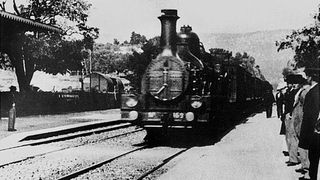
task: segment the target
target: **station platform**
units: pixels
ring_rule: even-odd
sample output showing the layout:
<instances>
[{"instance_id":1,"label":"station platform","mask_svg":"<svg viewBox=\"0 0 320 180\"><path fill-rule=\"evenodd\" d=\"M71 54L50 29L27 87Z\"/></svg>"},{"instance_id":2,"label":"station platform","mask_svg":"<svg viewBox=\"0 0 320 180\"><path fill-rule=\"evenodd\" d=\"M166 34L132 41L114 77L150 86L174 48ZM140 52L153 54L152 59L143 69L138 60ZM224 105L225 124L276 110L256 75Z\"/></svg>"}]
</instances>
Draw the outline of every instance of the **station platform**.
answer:
<instances>
[{"instance_id":1,"label":"station platform","mask_svg":"<svg viewBox=\"0 0 320 180\"><path fill-rule=\"evenodd\" d=\"M22 117L16 117L15 127L16 131L8 131L8 117L2 117L0 121L0 148L5 146L14 144L30 136L31 136L53 132L58 132L62 130L66 130L89 125L100 124L113 121L120 120L120 109L111 109L109 110L93 111L72 113L68 113L52 115L38 115Z\"/></svg>"},{"instance_id":2,"label":"station platform","mask_svg":"<svg viewBox=\"0 0 320 180\"><path fill-rule=\"evenodd\" d=\"M194 147L175 159L171 162L167 164L169 170L158 179L163 180L236 180L298 180L302 175L294 171L302 166L300 164L295 166L288 167L285 162L288 161L288 156L284 156L282 151L287 151L284 135L279 135L281 122L276 116L275 107L271 118L266 118L266 113L260 113L248 118L246 122L238 125L218 142L215 145Z\"/></svg>"}]
</instances>

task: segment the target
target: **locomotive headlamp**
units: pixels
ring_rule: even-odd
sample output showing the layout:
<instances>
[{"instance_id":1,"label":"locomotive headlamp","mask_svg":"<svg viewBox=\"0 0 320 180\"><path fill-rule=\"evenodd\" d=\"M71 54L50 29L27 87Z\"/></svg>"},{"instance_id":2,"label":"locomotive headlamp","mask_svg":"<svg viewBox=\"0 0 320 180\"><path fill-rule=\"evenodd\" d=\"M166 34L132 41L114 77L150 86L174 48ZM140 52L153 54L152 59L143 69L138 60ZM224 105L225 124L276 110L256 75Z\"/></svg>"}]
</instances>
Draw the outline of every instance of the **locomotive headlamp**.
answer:
<instances>
[{"instance_id":1,"label":"locomotive headlamp","mask_svg":"<svg viewBox=\"0 0 320 180\"><path fill-rule=\"evenodd\" d=\"M185 116L186 120L189 121L193 121L194 119L194 113L190 112L187 112Z\"/></svg>"},{"instance_id":2,"label":"locomotive headlamp","mask_svg":"<svg viewBox=\"0 0 320 180\"><path fill-rule=\"evenodd\" d=\"M134 107L138 104L138 100L136 98L132 97L128 97L128 99L126 101L126 105L129 107Z\"/></svg>"},{"instance_id":3,"label":"locomotive headlamp","mask_svg":"<svg viewBox=\"0 0 320 180\"><path fill-rule=\"evenodd\" d=\"M136 120L138 117L138 112L136 111L130 111L129 114L129 119L132 120Z\"/></svg>"},{"instance_id":4,"label":"locomotive headlamp","mask_svg":"<svg viewBox=\"0 0 320 180\"><path fill-rule=\"evenodd\" d=\"M201 107L202 105L201 97L199 96L192 96L191 99L191 107L195 108L196 109Z\"/></svg>"}]
</instances>

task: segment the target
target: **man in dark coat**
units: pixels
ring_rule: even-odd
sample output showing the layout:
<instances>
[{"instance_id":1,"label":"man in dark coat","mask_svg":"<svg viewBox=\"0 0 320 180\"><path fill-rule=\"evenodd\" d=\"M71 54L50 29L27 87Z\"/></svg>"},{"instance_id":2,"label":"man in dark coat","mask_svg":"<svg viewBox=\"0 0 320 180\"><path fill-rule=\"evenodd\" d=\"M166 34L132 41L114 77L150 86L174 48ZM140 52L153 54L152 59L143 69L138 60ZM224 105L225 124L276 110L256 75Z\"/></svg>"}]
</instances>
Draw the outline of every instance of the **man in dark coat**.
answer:
<instances>
[{"instance_id":1,"label":"man in dark coat","mask_svg":"<svg viewBox=\"0 0 320 180\"><path fill-rule=\"evenodd\" d=\"M307 76L309 84L311 85L309 92L306 95L304 104L303 109L303 116L300 135L299 147L309 150L309 157L310 163L309 172L311 180L317 180L317 173L319 164L320 150L320 134L315 132L315 125L318 119L319 111L320 111L319 106L319 68L306 68L305 72Z\"/></svg>"},{"instance_id":2,"label":"man in dark coat","mask_svg":"<svg viewBox=\"0 0 320 180\"><path fill-rule=\"evenodd\" d=\"M272 110L273 104L275 101L275 99L273 95L273 88L271 84L269 83L267 83L266 86L267 89L265 94L264 101L266 112L266 116L267 118L271 118L272 114Z\"/></svg>"},{"instance_id":3,"label":"man in dark coat","mask_svg":"<svg viewBox=\"0 0 320 180\"><path fill-rule=\"evenodd\" d=\"M16 116L16 99L15 97L17 92L16 91L16 87L14 86L10 86L10 92L9 103L10 101L9 111L8 116L9 114L8 125L8 131L16 131L16 129L14 128Z\"/></svg>"},{"instance_id":4,"label":"man in dark coat","mask_svg":"<svg viewBox=\"0 0 320 180\"><path fill-rule=\"evenodd\" d=\"M283 109L284 101L283 103L284 99L283 101L284 97L284 94L282 93L283 87L282 89L278 89L276 94L276 98L277 112L277 117L280 118L283 113Z\"/></svg>"},{"instance_id":5,"label":"man in dark coat","mask_svg":"<svg viewBox=\"0 0 320 180\"><path fill-rule=\"evenodd\" d=\"M280 135L285 135L285 112L284 114L285 110L284 112L285 102L285 95L288 90L288 89L287 85L285 88L281 90L281 93L280 91L282 98L281 96L281 113L279 118L281 121ZM278 102L279 103L280 105L280 102Z\"/></svg>"}]
</instances>

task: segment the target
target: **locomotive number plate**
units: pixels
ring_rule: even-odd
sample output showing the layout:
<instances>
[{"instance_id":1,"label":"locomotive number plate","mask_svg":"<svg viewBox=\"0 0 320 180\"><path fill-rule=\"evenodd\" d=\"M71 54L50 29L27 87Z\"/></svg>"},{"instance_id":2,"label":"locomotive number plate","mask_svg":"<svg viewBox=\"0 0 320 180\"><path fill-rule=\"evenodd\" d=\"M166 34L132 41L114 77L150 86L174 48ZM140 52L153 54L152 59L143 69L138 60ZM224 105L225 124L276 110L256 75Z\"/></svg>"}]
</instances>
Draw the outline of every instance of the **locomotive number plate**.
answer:
<instances>
[{"instance_id":1,"label":"locomotive number plate","mask_svg":"<svg viewBox=\"0 0 320 180\"><path fill-rule=\"evenodd\" d=\"M163 115L163 113L159 112L148 112L146 115L147 118L149 119L156 120L160 120ZM172 115L173 119L176 120L180 121L184 119L185 117L185 113L179 112L173 112Z\"/></svg>"},{"instance_id":2,"label":"locomotive number plate","mask_svg":"<svg viewBox=\"0 0 320 180\"><path fill-rule=\"evenodd\" d=\"M184 113L174 112L173 114L173 118L176 119L183 119L184 117Z\"/></svg>"},{"instance_id":3,"label":"locomotive number plate","mask_svg":"<svg viewBox=\"0 0 320 180\"><path fill-rule=\"evenodd\" d=\"M158 118L157 115L157 113L155 112L148 112L148 118Z\"/></svg>"}]
</instances>

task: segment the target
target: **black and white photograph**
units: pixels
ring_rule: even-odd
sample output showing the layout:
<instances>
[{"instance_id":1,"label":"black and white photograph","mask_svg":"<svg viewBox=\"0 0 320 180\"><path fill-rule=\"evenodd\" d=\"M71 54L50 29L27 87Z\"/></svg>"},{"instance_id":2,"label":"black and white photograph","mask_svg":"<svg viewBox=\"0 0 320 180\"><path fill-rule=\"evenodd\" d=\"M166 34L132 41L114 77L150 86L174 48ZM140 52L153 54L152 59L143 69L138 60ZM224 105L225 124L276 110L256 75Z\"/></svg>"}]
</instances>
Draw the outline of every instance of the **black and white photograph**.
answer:
<instances>
[{"instance_id":1,"label":"black and white photograph","mask_svg":"<svg viewBox=\"0 0 320 180\"><path fill-rule=\"evenodd\" d=\"M314 0L94 0L0 0L0 180L209 180L320 180L320 99L319 94L320 58L320 0Z\"/></svg>"}]
</instances>

